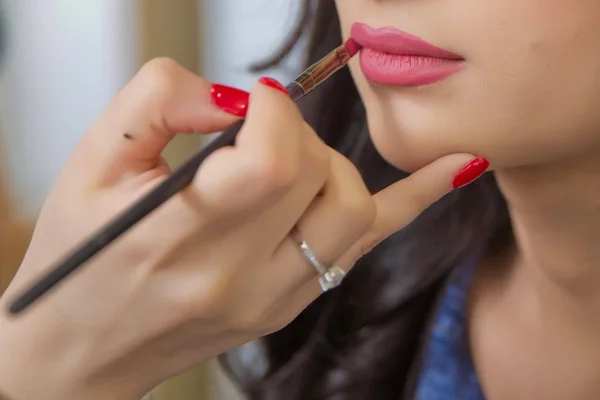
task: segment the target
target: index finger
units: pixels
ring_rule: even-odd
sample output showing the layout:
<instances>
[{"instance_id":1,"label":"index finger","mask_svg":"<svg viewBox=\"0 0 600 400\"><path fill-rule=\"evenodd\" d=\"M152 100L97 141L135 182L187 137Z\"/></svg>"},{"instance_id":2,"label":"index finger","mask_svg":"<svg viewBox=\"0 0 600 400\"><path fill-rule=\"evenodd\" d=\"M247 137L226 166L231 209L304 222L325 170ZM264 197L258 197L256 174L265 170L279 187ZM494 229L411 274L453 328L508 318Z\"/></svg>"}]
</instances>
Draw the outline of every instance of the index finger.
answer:
<instances>
[{"instance_id":1,"label":"index finger","mask_svg":"<svg viewBox=\"0 0 600 400\"><path fill-rule=\"evenodd\" d=\"M376 203L377 215L372 228L355 244L341 263L343 265L350 265L369 252L382 241L403 228L411 222L427 208L448 193L475 180L487 170L489 163L483 158L477 158L469 154L453 154L441 158L428 165L404 179L389 186L372 197Z\"/></svg>"}]
</instances>

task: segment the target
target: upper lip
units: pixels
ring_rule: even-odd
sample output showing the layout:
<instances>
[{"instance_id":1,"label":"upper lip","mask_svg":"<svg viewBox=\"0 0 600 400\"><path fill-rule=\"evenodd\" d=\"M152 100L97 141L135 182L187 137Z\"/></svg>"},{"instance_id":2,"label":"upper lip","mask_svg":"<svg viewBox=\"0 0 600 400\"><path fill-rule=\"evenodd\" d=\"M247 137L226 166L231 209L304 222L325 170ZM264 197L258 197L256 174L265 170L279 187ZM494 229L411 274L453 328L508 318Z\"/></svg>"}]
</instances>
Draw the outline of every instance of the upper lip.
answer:
<instances>
[{"instance_id":1,"label":"upper lip","mask_svg":"<svg viewBox=\"0 0 600 400\"><path fill-rule=\"evenodd\" d=\"M384 27L375 29L366 24L360 23L354 23L351 29L351 37L360 45L365 48L392 54L405 55L421 56L455 60L463 60L463 57L459 55L438 47L423 40L415 36L392 27Z\"/></svg>"}]
</instances>

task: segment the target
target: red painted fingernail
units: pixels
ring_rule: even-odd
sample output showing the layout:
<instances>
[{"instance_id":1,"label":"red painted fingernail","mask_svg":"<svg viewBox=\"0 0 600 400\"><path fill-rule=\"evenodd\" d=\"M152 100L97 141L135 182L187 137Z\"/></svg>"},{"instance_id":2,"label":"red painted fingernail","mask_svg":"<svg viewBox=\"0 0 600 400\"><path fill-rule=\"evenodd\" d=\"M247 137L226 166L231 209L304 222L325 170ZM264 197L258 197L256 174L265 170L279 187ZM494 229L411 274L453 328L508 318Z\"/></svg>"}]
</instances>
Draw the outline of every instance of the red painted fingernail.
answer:
<instances>
[{"instance_id":1,"label":"red painted fingernail","mask_svg":"<svg viewBox=\"0 0 600 400\"><path fill-rule=\"evenodd\" d=\"M258 80L262 84L278 90L279 90L287 95L288 93L287 89L280 83L277 81L271 78L265 77L263 77Z\"/></svg>"},{"instance_id":2,"label":"red painted fingernail","mask_svg":"<svg viewBox=\"0 0 600 400\"><path fill-rule=\"evenodd\" d=\"M489 162L485 158L479 157L473 160L459 171L456 175L453 181L454 190L467 185L478 179L482 175L486 172L489 166Z\"/></svg>"},{"instance_id":3,"label":"red painted fingernail","mask_svg":"<svg viewBox=\"0 0 600 400\"><path fill-rule=\"evenodd\" d=\"M213 84L211 88L211 98L214 105L228 113L240 117L245 117L248 109L249 93L238 89L223 85L217 84Z\"/></svg>"}]
</instances>

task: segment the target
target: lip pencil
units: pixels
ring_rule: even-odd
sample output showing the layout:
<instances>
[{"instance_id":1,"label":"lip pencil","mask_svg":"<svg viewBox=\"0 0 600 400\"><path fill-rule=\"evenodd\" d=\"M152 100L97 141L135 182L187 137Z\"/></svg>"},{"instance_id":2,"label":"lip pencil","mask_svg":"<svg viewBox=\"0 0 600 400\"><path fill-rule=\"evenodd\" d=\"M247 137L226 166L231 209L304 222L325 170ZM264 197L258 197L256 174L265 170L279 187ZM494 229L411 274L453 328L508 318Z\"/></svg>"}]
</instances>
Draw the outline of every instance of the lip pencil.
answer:
<instances>
[{"instance_id":1,"label":"lip pencil","mask_svg":"<svg viewBox=\"0 0 600 400\"><path fill-rule=\"evenodd\" d=\"M9 312L14 315L21 313L72 273L81 267L121 235L132 227L173 196L190 184L203 161L212 153L221 148L234 145L235 139L243 124L243 120L234 124L173 172L169 177L154 189L90 238L54 266L36 282L30 286L9 305ZM353 39L349 39L331 52L322 59L311 66L290 83L286 87L290 97L296 102L306 95L343 67L359 51L360 47Z\"/></svg>"}]
</instances>

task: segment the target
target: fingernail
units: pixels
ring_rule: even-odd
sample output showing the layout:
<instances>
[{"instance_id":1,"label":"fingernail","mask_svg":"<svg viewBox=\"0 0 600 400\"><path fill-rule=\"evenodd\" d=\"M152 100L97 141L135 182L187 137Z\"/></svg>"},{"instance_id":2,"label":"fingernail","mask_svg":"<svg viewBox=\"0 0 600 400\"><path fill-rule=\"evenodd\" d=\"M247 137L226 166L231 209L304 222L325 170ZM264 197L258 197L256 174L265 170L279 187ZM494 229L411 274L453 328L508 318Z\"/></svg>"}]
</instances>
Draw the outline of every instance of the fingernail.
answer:
<instances>
[{"instance_id":1,"label":"fingernail","mask_svg":"<svg viewBox=\"0 0 600 400\"><path fill-rule=\"evenodd\" d=\"M282 92L287 95L288 93L287 89L280 83L277 81L271 78L265 77L261 77L259 80L260 83L269 87L273 88Z\"/></svg>"},{"instance_id":2,"label":"fingernail","mask_svg":"<svg viewBox=\"0 0 600 400\"><path fill-rule=\"evenodd\" d=\"M453 181L454 190L467 185L478 179L482 175L486 172L489 166L489 162L485 158L479 157L473 160L459 171L456 175Z\"/></svg>"},{"instance_id":3,"label":"fingernail","mask_svg":"<svg viewBox=\"0 0 600 400\"><path fill-rule=\"evenodd\" d=\"M226 112L239 117L245 117L248 109L249 93L238 89L223 85L217 84L213 84L211 88L211 98L214 105Z\"/></svg>"}]
</instances>

